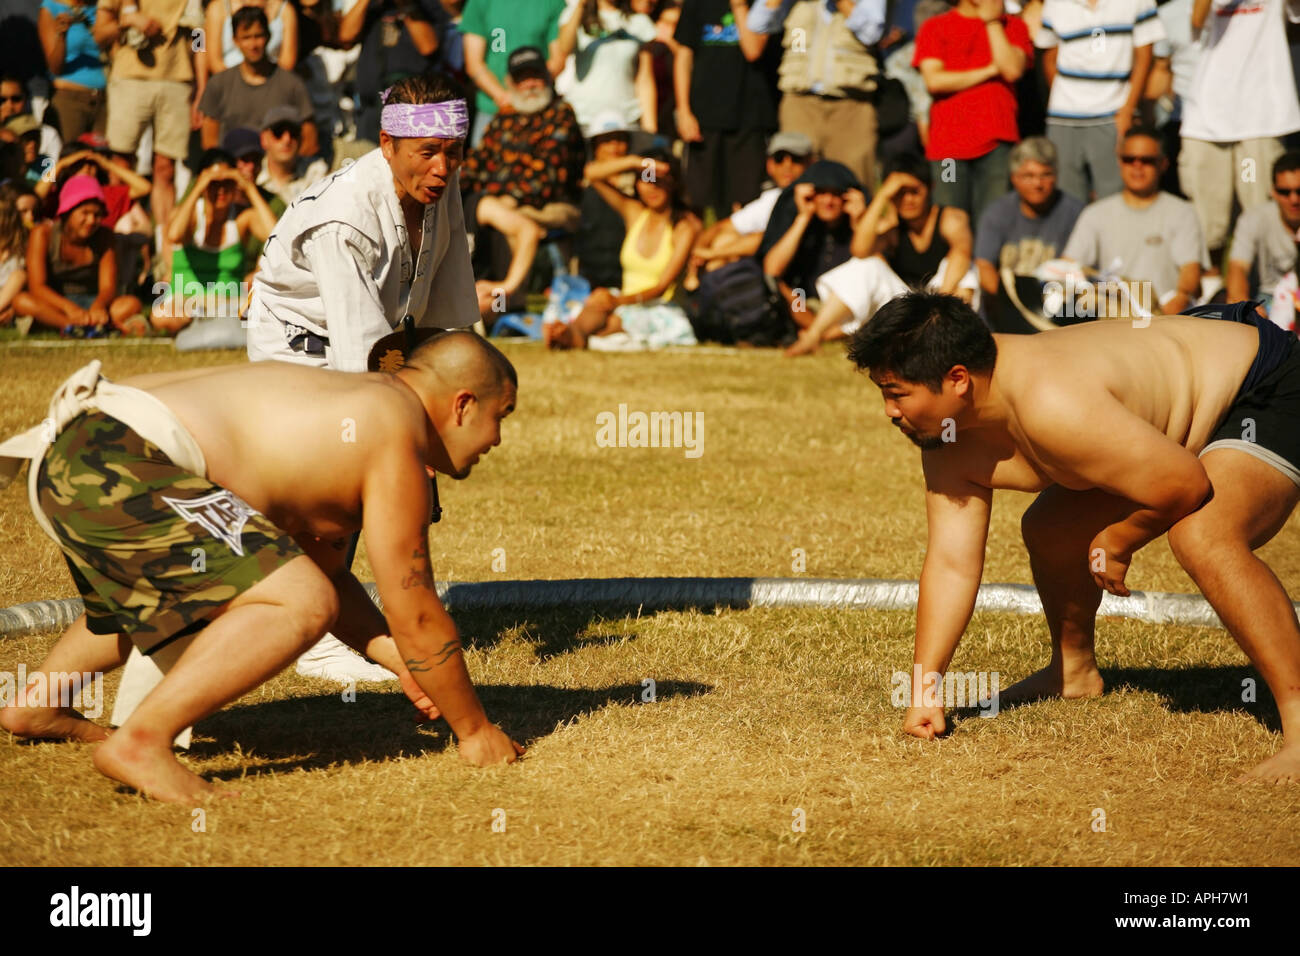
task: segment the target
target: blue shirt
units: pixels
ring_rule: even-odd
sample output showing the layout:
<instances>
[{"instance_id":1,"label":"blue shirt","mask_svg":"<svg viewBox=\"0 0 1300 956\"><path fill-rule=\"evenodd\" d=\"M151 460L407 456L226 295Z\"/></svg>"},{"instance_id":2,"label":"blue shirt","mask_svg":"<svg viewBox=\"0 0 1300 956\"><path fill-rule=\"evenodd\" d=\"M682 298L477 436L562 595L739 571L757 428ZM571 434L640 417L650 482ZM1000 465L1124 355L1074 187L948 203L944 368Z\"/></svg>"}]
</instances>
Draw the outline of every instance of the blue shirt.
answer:
<instances>
[{"instance_id":1,"label":"blue shirt","mask_svg":"<svg viewBox=\"0 0 1300 956\"><path fill-rule=\"evenodd\" d=\"M84 12L85 19L72 24L65 35L66 47L62 70L55 75L59 79L95 90L103 90L106 86L105 70L100 57L100 50L91 33L95 20L97 9L95 5L76 7L54 0L43 0L41 7L49 12L51 17L56 17L60 14L72 14L80 11Z\"/></svg>"}]
</instances>

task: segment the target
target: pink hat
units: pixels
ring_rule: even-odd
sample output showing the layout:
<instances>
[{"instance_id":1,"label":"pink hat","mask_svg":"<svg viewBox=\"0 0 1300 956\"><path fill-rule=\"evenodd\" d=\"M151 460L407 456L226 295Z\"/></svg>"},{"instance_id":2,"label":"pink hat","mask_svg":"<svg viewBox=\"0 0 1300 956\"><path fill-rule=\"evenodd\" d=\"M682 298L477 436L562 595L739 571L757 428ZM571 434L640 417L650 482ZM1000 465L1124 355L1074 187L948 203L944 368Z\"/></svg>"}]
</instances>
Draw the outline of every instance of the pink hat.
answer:
<instances>
[{"instance_id":1,"label":"pink hat","mask_svg":"<svg viewBox=\"0 0 1300 956\"><path fill-rule=\"evenodd\" d=\"M86 175L77 175L69 178L64 184L60 192L57 215L61 216L88 201L97 201L107 208L107 202L103 191L96 178Z\"/></svg>"}]
</instances>

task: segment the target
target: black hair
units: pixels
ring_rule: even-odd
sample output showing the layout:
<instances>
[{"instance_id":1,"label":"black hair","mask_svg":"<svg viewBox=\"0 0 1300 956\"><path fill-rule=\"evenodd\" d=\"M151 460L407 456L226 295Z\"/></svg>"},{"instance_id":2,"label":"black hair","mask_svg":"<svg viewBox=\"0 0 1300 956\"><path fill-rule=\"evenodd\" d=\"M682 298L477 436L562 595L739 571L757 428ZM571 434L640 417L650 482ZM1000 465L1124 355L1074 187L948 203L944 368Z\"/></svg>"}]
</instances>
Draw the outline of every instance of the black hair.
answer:
<instances>
[{"instance_id":1,"label":"black hair","mask_svg":"<svg viewBox=\"0 0 1300 956\"><path fill-rule=\"evenodd\" d=\"M231 167L235 166L235 159L230 153L223 149L214 147L206 150L200 156L196 171L201 173L205 169L218 164L224 164Z\"/></svg>"},{"instance_id":2,"label":"black hair","mask_svg":"<svg viewBox=\"0 0 1300 956\"><path fill-rule=\"evenodd\" d=\"M685 191L680 161L666 148L657 145L641 152L641 160L667 164L669 168L669 183L667 187L670 196L671 220L674 225L682 218L694 212Z\"/></svg>"},{"instance_id":3,"label":"black hair","mask_svg":"<svg viewBox=\"0 0 1300 956\"><path fill-rule=\"evenodd\" d=\"M453 384L473 387L486 393L498 393L507 381L517 389L518 377L516 369L507 357L489 341L471 330L465 329L437 331L413 349L405 360L405 365L437 370L439 353L442 349L459 341L465 341L473 346L480 360L477 372L487 374L486 380L457 382Z\"/></svg>"},{"instance_id":4,"label":"black hair","mask_svg":"<svg viewBox=\"0 0 1300 956\"><path fill-rule=\"evenodd\" d=\"M1275 185L1279 175L1290 172L1300 171L1300 149L1291 149L1283 153L1274 164L1272 171L1272 180Z\"/></svg>"},{"instance_id":5,"label":"black hair","mask_svg":"<svg viewBox=\"0 0 1300 956\"><path fill-rule=\"evenodd\" d=\"M928 188L932 186L932 169L929 161L916 153L904 152L891 157L885 166L884 173L886 178L891 174L896 172L912 176L920 181Z\"/></svg>"},{"instance_id":6,"label":"black hair","mask_svg":"<svg viewBox=\"0 0 1300 956\"><path fill-rule=\"evenodd\" d=\"M913 292L896 297L880 308L870 320L852 335L847 356L859 370L889 372L908 382L923 384L934 393L941 391L944 378L954 366L962 365L972 372L992 372L998 352L992 334L975 312L955 296L924 292Z\"/></svg>"},{"instance_id":7,"label":"black hair","mask_svg":"<svg viewBox=\"0 0 1300 956\"><path fill-rule=\"evenodd\" d=\"M25 99L29 95L28 85L25 79L12 73L0 73L0 84L9 83L13 83L19 86Z\"/></svg>"},{"instance_id":8,"label":"black hair","mask_svg":"<svg viewBox=\"0 0 1300 956\"><path fill-rule=\"evenodd\" d=\"M438 103L459 99L466 99L466 93L459 83L444 73L437 71L409 76L396 82L389 89L383 104L407 104L416 105Z\"/></svg>"},{"instance_id":9,"label":"black hair","mask_svg":"<svg viewBox=\"0 0 1300 956\"><path fill-rule=\"evenodd\" d=\"M1132 139L1138 137L1143 137L1148 138L1154 141L1159 149L1160 155L1164 154L1163 142L1161 134L1157 130L1150 126L1139 124L1135 124L1128 129L1122 138L1121 143L1126 144Z\"/></svg>"},{"instance_id":10,"label":"black hair","mask_svg":"<svg viewBox=\"0 0 1300 956\"><path fill-rule=\"evenodd\" d=\"M232 36L254 25L262 27L263 32L269 33L269 22L265 12L261 7L246 5L236 10L231 18L231 26Z\"/></svg>"}]
</instances>

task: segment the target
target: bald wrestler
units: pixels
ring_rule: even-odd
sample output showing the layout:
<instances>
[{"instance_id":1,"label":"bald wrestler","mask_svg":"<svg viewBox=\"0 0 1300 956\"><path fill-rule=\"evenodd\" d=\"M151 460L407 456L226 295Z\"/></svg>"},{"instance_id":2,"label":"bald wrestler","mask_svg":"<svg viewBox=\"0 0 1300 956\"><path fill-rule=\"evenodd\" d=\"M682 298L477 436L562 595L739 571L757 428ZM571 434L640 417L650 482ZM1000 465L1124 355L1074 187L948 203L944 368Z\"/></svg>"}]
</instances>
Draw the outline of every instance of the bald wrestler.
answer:
<instances>
[{"instance_id":1,"label":"bald wrestler","mask_svg":"<svg viewBox=\"0 0 1300 956\"><path fill-rule=\"evenodd\" d=\"M269 363L142 376L114 386L86 368L58 393L52 411L70 418L52 439L30 485L37 517L61 545L87 609L53 648L39 670L47 675L108 671L124 662L133 643L148 656L185 637L191 641L160 683L113 735L70 710L42 705L22 691L0 714L0 725L22 737L104 740L93 759L101 772L161 800L186 802L202 798L214 788L180 765L170 749L176 733L271 678L336 623L371 657L410 675L403 688L422 711L449 721L464 759L479 766L515 760L524 750L487 719L469 678L456 628L437 596L428 554L429 476L437 472L464 479L483 455L501 442L501 423L516 405L517 376L506 357L472 332L435 334L393 374L356 374ZM349 535L364 528L384 612L381 616L343 561ZM204 570L195 572L195 549L205 554Z\"/></svg>"},{"instance_id":2,"label":"bald wrestler","mask_svg":"<svg viewBox=\"0 0 1300 956\"><path fill-rule=\"evenodd\" d=\"M1167 531L1173 552L1271 688L1283 722L1283 749L1245 774L1245 779L1300 782L1300 629L1293 606L1272 571L1252 553L1280 531L1300 499L1300 351L1295 336L1259 317L1252 303L1197 311L1205 317L1159 317L1143 329L1126 322L1093 322L1032 336L991 335L971 309L952 296L917 293L894 298L852 337L848 357L880 387L889 419L922 450L929 532L918 603L914 662L925 674L945 672L972 614L982 573L993 488L1038 492L1021 525L1053 642L1050 664L1002 694L1002 699L1094 696L1104 690L1094 651L1095 618L1103 590L1127 596L1124 578L1134 552ZM930 740L946 729L943 707L911 706L904 719L905 732Z\"/></svg>"}]
</instances>

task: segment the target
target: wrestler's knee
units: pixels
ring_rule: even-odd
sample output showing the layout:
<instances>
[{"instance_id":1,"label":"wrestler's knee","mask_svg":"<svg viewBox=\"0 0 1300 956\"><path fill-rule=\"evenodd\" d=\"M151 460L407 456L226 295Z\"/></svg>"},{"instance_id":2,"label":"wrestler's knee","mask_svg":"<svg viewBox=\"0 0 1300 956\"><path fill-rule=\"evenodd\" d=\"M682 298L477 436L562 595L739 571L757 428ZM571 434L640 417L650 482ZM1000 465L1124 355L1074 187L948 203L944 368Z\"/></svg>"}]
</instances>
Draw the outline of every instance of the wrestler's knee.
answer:
<instances>
[{"instance_id":1,"label":"wrestler's knee","mask_svg":"<svg viewBox=\"0 0 1300 956\"><path fill-rule=\"evenodd\" d=\"M1170 528L1167 536L1170 547L1177 561L1194 579L1216 559L1216 555L1229 542L1225 540L1224 529L1212 527L1215 523L1200 512L1195 512L1182 519Z\"/></svg>"}]
</instances>

